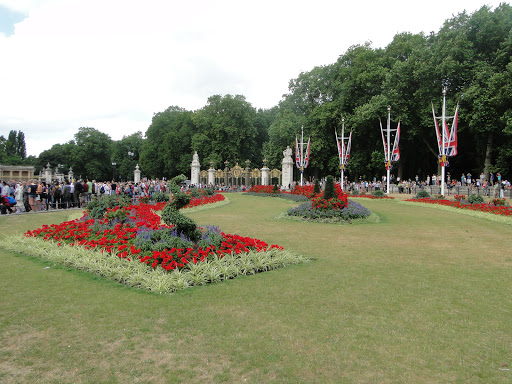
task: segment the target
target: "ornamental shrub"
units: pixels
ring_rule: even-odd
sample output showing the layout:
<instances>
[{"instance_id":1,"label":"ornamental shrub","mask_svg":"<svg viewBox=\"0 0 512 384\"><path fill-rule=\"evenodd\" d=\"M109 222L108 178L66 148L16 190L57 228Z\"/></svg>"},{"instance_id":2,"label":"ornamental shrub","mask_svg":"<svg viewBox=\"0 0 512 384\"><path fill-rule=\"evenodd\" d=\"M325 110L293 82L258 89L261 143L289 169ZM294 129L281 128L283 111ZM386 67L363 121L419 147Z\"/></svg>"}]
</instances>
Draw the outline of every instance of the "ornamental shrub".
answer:
<instances>
[{"instance_id":1,"label":"ornamental shrub","mask_svg":"<svg viewBox=\"0 0 512 384\"><path fill-rule=\"evenodd\" d=\"M88 216L95 219L98 219L103 217L107 211L108 208L113 209L117 207L128 207L131 203L131 198L127 195L123 194L119 195L115 194L116 195L103 196L99 199L91 201L87 204Z\"/></svg>"},{"instance_id":2,"label":"ornamental shrub","mask_svg":"<svg viewBox=\"0 0 512 384\"><path fill-rule=\"evenodd\" d=\"M163 192L157 192L153 194L152 199L155 202L168 202L170 198L170 197L167 193Z\"/></svg>"},{"instance_id":3,"label":"ornamental shrub","mask_svg":"<svg viewBox=\"0 0 512 384\"><path fill-rule=\"evenodd\" d=\"M181 174L170 180L170 182L168 184L169 189L172 194L175 194L180 192L181 191L181 187L180 185L186 180L186 176L182 174Z\"/></svg>"},{"instance_id":4,"label":"ornamental shrub","mask_svg":"<svg viewBox=\"0 0 512 384\"><path fill-rule=\"evenodd\" d=\"M494 206L506 206L506 199L504 198L496 198L492 200L492 204L494 204Z\"/></svg>"},{"instance_id":5,"label":"ornamental shrub","mask_svg":"<svg viewBox=\"0 0 512 384\"><path fill-rule=\"evenodd\" d=\"M109 221L113 221L115 220L118 222L123 223L127 220L128 216L125 210L121 208L110 210L105 214L105 218Z\"/></svg>"},{"instance_id":6,"label":"ornamental shrub","mask_svg":"<svg viewBox=\"0 0 512 384\"><path fill-rule=\"evenodd\" d=\"M177 231L178 234L181 234L192 241L197 241L201 236L196 224L193 220L181 214L179 210L189 204L192 197L182 192L177 192L174 196L173 200L166 204L162 211L162 220L168 225L173 225Z\"/></svg>"},{"instance_id":7,"label":"ornamental shrub","mask_svg":"<svg viewBox=\"0 0 512 384\"><path fill-rule=\"evenodd\" d=\"M314 187L313 192L315 195L320 193L320 189L319 180L317 179L316 178Z\"/></svg>"},{"instance_id":8,"label":"ornamental shrub","mask_svg":"<svg viewBox=\"0 0 512 384\"><path fill-rule=\"evenodd\" d=\"M373 196L380 197L384 197L385 194L384 193L382 190L376 190L373 192Z\"/></svg>"},{"instance_id":9,"label":"ornamental shrub","mask_svg":"<svg viewBox=\"0 0 512 384\"><path fill-rule=\"evenodd\" d=\"M280 190L276 182L274 185L271 193L274 194L279 194L280 192Z\"/></svg>"},{"instance_id":10,"label":"ornamental shrub","mask_svg":"<svg viewBox=\"0 0 512 384\"><path fill-rule=\"evenodd\" d=\"M476 194L470 194L468 197L468 202L471 204L480 204L484 203L484 199L483 196Z\"/></svg>"},{"instance_id":11,"label":"ornamental shrub","mask_svg":"<svg viewBox=\"0 0 512 384\"><path fill-rule=\"evenodd\" d=\"M326 181L325 189L324 193L323 198L327 200L332 198L336 197L334 185L334 179L332 175L328 175Z\"/></svg>"},{"instance_id":12,"label":"ornamental shrub","mask_svg":"<svg viewBox=\"0 0 512 384\"><path fill-rule=\"evenodd\" d=\"M430 196L430 195L426 190L420 189L422 190L418 191L415 197L417 199L429 198Z\"/></svg>"}]
</instances>

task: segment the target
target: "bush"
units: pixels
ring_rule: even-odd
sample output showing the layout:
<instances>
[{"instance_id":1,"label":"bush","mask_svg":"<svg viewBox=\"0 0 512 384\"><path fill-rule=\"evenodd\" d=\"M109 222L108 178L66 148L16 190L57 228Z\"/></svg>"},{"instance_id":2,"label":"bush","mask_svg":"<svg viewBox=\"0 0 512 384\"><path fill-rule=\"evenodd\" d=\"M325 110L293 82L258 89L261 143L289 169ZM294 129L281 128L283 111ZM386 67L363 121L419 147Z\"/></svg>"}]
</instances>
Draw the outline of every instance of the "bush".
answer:
<instances>
[{"instance_id":1,"label":"bush","mask_svg":"<svg viewBox=\"0 0 512 384\"><path fill-rule=\"evenodd\" d=\"M329 175L330 176L327 176L324 194L323 197L326 200L331 199L336 197L334 185L334 180L333 176Z\"/></svg>"},{"instance_id":2,"label":"bush","mask_svg":"<svg viewBox=\"0 0 512 384\"><path fill-rule=\"evenodd\" d=\"M430 194L425 190L422 190L418 191L415 197L417 199L429 198L430 196Z\"/></svg>"},{"instance_id":3,"label":"bush","mask_svg":"<svg viewBox=\"0 0 512 384\"><path fill-rule=\"evenodd\" d=\"M383 191L381 190L376 190L373 192L373 196L380 197L384 197L385 195Z\"/></svg>"},{"instance_id":4,"label":"bush","mask_svg":"<svg viewBox=\"0 0 512 384\"><path fill-rule=\"evenodd\" d=\"M117 207L128 207L131 203L131 198L127 195L122 194L120 195L115 194L117 195L103 196L102 198L92 201L87 204L88 216L95 219L98 219L103 217L107 211L108 208L113 209Z\"/></svg>"},{"instance_id":5,"label":"bush","mask_svg":"<svg viewBox=\"0 0 512 384\"><path fill-rule=\"evenodd\" d=\"M190 188L190 193L192 197L199 198L201 197L201 191L199 189L195 188Z\"/></svg>"},{"instance_id":6,"label":"bush","mask_svg":"<svg viewBox=\"0 0 512 384\"><path fill-rule=\"evenodd\" d=\"M169 191L173 194L179 193L181 191L181 187L180 185L186 180L186 176L182 174L179 175L170 180L169 184L168 182Z\"/></svg>"},{"instance_id":7,"label":"bush","mask_svg":"<svg viewBox=\"0 0 512 384\"><path fill-rule=\"evenodd\" d=\"M112 221L116 220L118 222L123 223L127 220L128 216L125 210L121 208L119 208L114 210L110 210L105 214L105 218L109 221Z\"/></svg>"},{"instance_id":8,"label":"bush","mask_svg":"<svg viewBox=\"0 0 512 384\"><path fill-rule=\"evenodd\" d=\"M317 179L316 178L314 187L313 192L315 195L320 193L320 189L319 180Z\"/></svg>"},{"instance_id":9,"label":"bush","mask_svg":"<svg viewBox=\"0 0 512 384\"><path fill-rule=\"evenodd\" d=\"M200 231L198 231L196 223L191 219L181 214L179 210L187 205L192 198L191 196L181 192L174 194L174 199L165 206L162 211L162 220L168 225L174 225L177 232L194 242L200 239L201 235Z\"/></svg>"},{"instance_id":10,"label":"bush","mask_svg":"<svg viewBox=\"0 0 512 384\"><path fill-rule=\"evenodd\" d=\"M492 200L492 204L494 204L494 206L505 206L507 205L506 200L505 198L496 198Z\"/></svg>"},{"instance_id":11,"label":"bush","mask_svg":"<svg viewBox=\"0 0 512 384\"><path fill-rule=\"evenodd\" d=\"M484 199L483 196L475 194L470 194L468 197L468 202L471 204L480 204L484 203Z\"/></svg>"},{"instance_id":12,"label":"bush","mask_svg":"<svg viewBox=\"0 0 512 384\"><path fill-rule=\"evenodd\" d=\"M271 193L274 194L279 194L280 192L280 190L277 184L278 183L274 184L273 188Z\"/></svg>"},{"instance_id":13,"label":"bush","mask_svg":"<svg viewBox=\"0 0 512 384\"><path fill-rule=\"evenodd\" d=\"M170 196L167 193L163 192L157 192L153 194L152 199L155 202L167 202L170 200Z\"/></svg>"}]
</instances>

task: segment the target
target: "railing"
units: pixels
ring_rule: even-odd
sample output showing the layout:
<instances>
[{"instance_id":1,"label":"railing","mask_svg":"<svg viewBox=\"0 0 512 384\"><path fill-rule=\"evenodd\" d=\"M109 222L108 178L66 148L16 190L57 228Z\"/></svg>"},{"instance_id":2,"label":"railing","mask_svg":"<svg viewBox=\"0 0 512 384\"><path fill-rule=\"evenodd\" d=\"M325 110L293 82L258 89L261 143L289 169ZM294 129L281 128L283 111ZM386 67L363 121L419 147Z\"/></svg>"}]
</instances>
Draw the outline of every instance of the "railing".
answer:
<instances>
[{"instance_id":1,"label":"railing","mask_svg":"<svg viewBox=\"0 0 512 384\"><path fill-rule=\"evenodd\" d=\"M500 197L500 189L492 187L466 186L454 186L450 188L445 187L445 196L460 195L464 195L468 196L472 194L482 195L482 196L491 198ZM408 187L404 186L400 189L398 185L392 184L390 187L390 193L402 193L415 195L418 191L423 190L427 191L431 195L436 195L441 194L441 186L418 186L416 185ZM512 198L512 191L509 187L501 190L501 197ZM372 192L376 189L372 187L368 192Z\"/></svg>"}]
</instances>

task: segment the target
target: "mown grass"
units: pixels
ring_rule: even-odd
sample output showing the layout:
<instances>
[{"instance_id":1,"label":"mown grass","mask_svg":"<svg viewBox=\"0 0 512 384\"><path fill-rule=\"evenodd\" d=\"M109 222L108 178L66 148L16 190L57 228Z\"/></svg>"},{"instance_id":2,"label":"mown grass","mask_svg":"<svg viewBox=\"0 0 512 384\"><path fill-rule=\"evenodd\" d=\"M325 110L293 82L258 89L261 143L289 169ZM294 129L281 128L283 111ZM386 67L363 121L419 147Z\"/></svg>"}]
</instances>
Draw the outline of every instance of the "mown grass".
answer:
<instances>
[{"instance_id":1,"label":"mown grass","mask_svg":"<svg viewBox=\"0 0 512 384\"><path fill-rule=\"evenodd\" d=\"M475 217L389 201L366 200L361 203L380 216L379 224L338 226L274 219L292 205L287 201L229 194L232 203L219 208L187 213L199 223L218 225L225 232L260 238L271 244L276 243L314 260L309 263L186 290L170 295L155 295L1 250L0 287L0 382L164 382L341 383L508 383L512 381L512 333L512 286L511 227ZM64 213L0 217L1 232L8 234L35 228L49 221L63 221Z\"/></svg>"}]
</instances>

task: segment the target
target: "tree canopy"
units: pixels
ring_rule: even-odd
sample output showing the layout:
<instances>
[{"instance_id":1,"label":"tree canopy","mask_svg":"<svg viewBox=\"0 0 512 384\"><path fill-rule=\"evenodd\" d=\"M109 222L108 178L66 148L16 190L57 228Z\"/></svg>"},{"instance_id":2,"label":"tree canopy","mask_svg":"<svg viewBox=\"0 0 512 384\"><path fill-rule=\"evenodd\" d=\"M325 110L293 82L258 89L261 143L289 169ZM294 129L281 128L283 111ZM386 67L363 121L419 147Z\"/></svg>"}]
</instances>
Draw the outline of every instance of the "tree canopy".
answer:
<instances>
[{"instance_id":1,"label":"tree canopy","mask_svg":"<svg viewBox=\"0 0 512 384\"><path fill-rule=\"evenodd\" d=\"M144 136L140 132L117 141L93 128L80 128L73 142L57 144L39 156L38 166L42 168L47 162L73 167L75 174L100 179L115 177L131 179L136 162L140 162L143 176L170 178L183 173L188 175L194 151L198 152L204 170L212 164L217 168L223 167L226 160L232 166L250 159L251 167L261 167L265 157L270 167L280 167L284 148L293 145L303 126L306 137L311 136L311 157L306 176L338 175L339 169L335 133L344 117L346 129L353 130L351 156L346 172L350 179L380 177L385 171L379 121L387 118L387 105L391 106L392 125L401 124L400 160L396 163L392 173L403 178L425 177L438 172L437 143L432 116L432 106L440 115L443 87L447 90L448 115L459 105L459 154L450 160L450 171L455 178L463 172L479 173L500 172L508 179L512 176L512 6L503 3L493 10L485 5L472 14L463 12L447 20L437 33L424 34L398 33L385 48L373 48L370 43L352 46L333 63L317 67L290 80L288 90L276 107L256 110L243 95L212 95L203 108L191 112L175 105L155 114ZM8 138L0 137L0 160L21 161L25 156L23 132L10 131Z\"/></svg>"}]
</instances>

